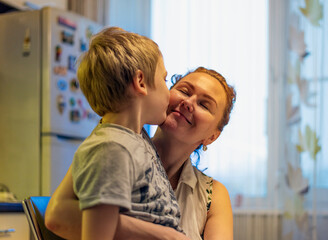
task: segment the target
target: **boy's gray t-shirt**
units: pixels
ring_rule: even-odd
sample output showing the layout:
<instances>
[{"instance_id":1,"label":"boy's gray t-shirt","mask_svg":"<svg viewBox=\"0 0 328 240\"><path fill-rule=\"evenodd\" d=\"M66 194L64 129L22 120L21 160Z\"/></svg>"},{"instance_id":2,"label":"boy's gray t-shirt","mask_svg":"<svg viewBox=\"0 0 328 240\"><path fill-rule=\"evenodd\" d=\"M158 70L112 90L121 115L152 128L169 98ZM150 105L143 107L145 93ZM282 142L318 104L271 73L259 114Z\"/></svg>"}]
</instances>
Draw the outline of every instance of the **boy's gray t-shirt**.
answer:
<instances>
[{"instance_id":1,"label":"boy's gray t-shirt","mask_svg":"<svg viewBox=\"0 0 328 240\"><path fill-rule=\"evenodd\" d=\"M113 124L102 124L100 123L91 134L79 147L75 154L72 165L73 187L75 192L79 199L81 209L85 209L100 204L109 204L119 206L122 213L150 222L172 227L180 231L179 223L180 219L180 212L177 201L165 171L147 133L143 129L143 134L137 134L130 130L121 126Z\"/></svg>"}]
</instances>

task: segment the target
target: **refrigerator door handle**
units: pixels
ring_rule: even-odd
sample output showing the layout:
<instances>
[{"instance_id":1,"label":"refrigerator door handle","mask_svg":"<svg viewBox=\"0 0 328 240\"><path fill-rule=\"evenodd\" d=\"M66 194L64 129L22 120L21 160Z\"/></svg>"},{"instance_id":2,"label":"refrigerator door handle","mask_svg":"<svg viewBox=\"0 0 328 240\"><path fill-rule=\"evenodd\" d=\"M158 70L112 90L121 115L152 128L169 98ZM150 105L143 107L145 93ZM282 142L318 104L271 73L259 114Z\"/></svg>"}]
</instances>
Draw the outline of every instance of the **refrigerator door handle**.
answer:
<instances>
[{"instance_id":1,"label":"refrigerator door handle","mask_svg":"<svg viewBox=\"0 0 328 240\"><path fill-rule=\"evenodd\" d=\"M44 137L44 136L57 137L58 139L70 141L84 141L85 139L86 138L75 136L70 136L62 134L50 133L42 133L41 136Z\"/></svg>"}]
</instances>

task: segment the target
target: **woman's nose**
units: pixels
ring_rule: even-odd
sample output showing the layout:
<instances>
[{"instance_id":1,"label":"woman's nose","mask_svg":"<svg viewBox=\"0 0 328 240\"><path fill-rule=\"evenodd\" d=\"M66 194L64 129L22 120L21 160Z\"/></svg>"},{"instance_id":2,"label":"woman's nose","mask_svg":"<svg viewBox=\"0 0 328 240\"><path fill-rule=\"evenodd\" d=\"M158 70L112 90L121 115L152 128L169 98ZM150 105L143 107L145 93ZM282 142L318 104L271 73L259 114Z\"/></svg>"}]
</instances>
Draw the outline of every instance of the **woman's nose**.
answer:
<instances>
[{"instance_id":1,"label":"woman's nose","mask_svg":"<svg viewBox=\"0 0 328 240\"><path fill-rule=\"evenodd\" d=\"M193 105L191 101L192 100L188 98L188 99L183 100L181 105L187 110L190 112L191 112L195 109L193 109Z\"/></svg>"}]
</instances>

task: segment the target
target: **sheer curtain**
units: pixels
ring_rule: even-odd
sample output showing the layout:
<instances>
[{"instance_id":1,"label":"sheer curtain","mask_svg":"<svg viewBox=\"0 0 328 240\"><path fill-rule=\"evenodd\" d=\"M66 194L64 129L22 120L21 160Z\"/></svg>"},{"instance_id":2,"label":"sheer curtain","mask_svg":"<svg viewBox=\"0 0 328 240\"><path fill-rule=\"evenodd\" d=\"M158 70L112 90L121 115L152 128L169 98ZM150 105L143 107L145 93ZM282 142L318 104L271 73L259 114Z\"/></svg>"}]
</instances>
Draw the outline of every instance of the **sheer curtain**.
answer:
<instances>
[{"instance_id":1,"label":"sheer curtain","mask_svg":"<svg viewBox=\"0 0 328 240\"><path fill-rule=\"evenodd\" d=\"M328 40L328 6L327 1L315 0L311 1L289 0L288 21L288 50L287 59L288 63L286 81L286 126L284 170L286 176L283 187L284 225L284 238L297 240L310 239L323 239L327 237L327 229L322 224L322 219L327 218L328 190L328 130L327 126L328 118L328 50L327 46Z\"/></svg>"},{"instance_id":2,"label":"sheer curtain","mask_svg":"<svg viewBox=\"0 0 328 240\"><path fill-rule=\"evenodd\" d=\"M170 75L177 73L182 74L199 66L215 69L225 77L229 83L235 87L237 94L237 99L230 121L217 141L211 145L207 151L201 154L199 169L206 169L204 172L225 184L232 198L238 197L238 205L247 205L245 200L252 198L264 198L267 193L267 177L268 141L267 129L268 71L268 1L246 0L209 0L205 1L199 0L182 0L178 1L172 0L160 1L152 0L152 37L159 45L163 53L166 67Z\"/></svg>"}]
</instances>

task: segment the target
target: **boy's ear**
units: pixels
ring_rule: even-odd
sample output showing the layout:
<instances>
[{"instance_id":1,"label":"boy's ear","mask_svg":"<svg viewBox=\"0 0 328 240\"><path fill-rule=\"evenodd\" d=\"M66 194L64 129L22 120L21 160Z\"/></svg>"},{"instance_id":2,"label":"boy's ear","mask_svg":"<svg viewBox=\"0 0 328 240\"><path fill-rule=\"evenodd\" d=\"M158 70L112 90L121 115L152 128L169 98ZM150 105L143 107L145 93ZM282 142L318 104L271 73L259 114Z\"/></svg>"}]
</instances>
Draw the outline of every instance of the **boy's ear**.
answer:
<instances>
[{"instance_id":1,"label":"boy's ear","mask_svg":"<svg viewBox=\"0 0 328 240\"><path fill-rule=\"evenodd\" d=\"M137 94L139 93L139 94L143 95L147 95L147 86L146 86L144 73L140 70L137 70L133 78L133 87Z\"/></svg>"}]
</instances>

